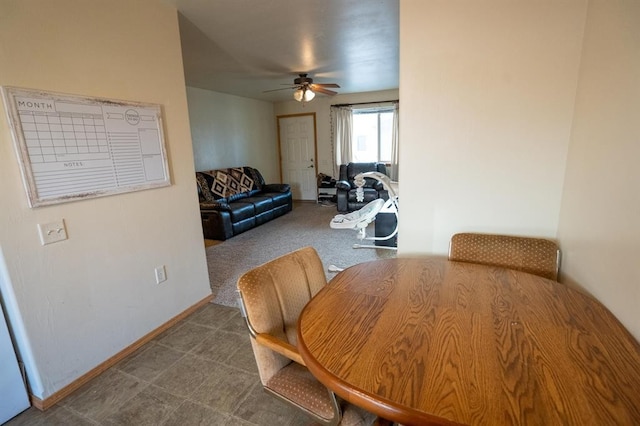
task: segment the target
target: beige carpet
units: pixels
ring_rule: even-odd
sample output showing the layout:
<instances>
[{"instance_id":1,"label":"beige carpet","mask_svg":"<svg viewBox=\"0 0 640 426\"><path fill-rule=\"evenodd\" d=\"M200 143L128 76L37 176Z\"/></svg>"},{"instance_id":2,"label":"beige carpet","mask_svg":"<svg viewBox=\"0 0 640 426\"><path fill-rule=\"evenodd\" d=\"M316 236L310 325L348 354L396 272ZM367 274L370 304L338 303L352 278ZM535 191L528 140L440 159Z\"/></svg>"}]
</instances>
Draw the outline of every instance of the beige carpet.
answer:
<instances>
[{"instance_id":1,"label":"beige carpet","mask_svg":"<svg viewBox=\"0 0 640 426\"><path fill-rule=\"evenodd\" d=\"M395 257L396 251L381 249L352 249L353 244L358 242L356 231L331 229L329 224L336 212L335 206L326 206L310 202L296 202L292 212L218 244L206 247L208 267L211 286L215 297L213 303L229 306L237 306L236 282L241 275L252 268L289 252L305 246L311 246L316 249L326 269L332 264L342 268L368 261L384 258ZM368 229L369 236L375 231L373 222ZM327 279L332 278L335 274L327 271Z\"/></svg>"}]
</instances>

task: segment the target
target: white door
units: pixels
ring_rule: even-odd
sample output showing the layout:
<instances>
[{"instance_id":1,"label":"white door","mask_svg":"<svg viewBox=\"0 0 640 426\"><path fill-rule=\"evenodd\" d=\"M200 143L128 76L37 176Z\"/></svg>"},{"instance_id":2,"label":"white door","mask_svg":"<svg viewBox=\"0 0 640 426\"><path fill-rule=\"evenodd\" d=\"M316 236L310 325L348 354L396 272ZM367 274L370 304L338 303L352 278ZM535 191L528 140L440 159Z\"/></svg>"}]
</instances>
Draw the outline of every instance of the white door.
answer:
<instances>
[{"instance_id":1,"label":"white door","mask_svg":"<svg viewBox=\"0 0 640 426\"><path fill-rule=\"evenodd\" d=\"M30 404L14 350L5 319L3 310L0 305L0 411L0 424L4 423L26 409L29 408Z\"/></svg>"},{"instance_id":2,"label":"white door","mask_svg":"<svg viewBox=\"0 0 640 426\"><path fill-rule=\"evenodd\" d=\"M281 166L283 183L291 184L293 200L316 200L317 196L316 163L316 148L315 113L291 116L279 116L278 120Z\"/></svg>"}]
</instances>

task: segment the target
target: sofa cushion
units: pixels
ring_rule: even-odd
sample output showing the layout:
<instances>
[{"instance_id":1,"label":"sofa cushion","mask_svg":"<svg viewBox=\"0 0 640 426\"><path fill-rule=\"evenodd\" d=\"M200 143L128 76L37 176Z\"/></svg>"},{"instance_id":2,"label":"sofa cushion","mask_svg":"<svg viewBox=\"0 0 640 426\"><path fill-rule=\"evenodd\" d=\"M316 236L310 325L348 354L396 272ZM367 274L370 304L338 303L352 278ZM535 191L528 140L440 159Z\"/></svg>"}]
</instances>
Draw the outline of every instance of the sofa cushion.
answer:
<instances>
[{"instance_id":1,"label":"sofa cushion","mask_svg":"<svg viewBox=\"0 0 640 426\"><path fill-rule=\"evenodd\" d=\"M255 217L251 217L232 224L233 234L234 235L244 232L253 228L256 226L256 219Z\"/></svg>"},{"instance_id":2,"label":"sofa cushion","mask_svg":"<svg viewBox=\"0 0 640 426\"><path fill-rule=\"evenodd\" d=\"M251 218L255 216L255 209L253 204L237 201L229 204L232 223L240 222L247 219Z\"/></svg>"},{"instance_id":3,"label":"sofa cushion","mask_svg":"<svg viewBox=\"0 0 640 426\"><path fill-rule=\"evenodd\" d=\"M265 184L267 185L263 185L262 191L265 192L269 193L273 192L278 193L287 193L291 191L290 185L288 184Z\"/></svg>"},{"instance_id":4,"label":"sofa cushion","mask_svg":"<svg viewBox=\"0 0 640 426\"><path fill-rule=\"evenodd\" d=\"M260 225L267 222L271 220L275 217L274 212L273 210L270 210L263 213L257 214L255 218L256 222L256 226Z\"/></svg>"},{"instance_id":5,"label":"sofa cushion","mask_svg":"<svg viewBox=\"0 0 640 426\"><path fill-rule=\"evenodd\" d=\"M278 193L270 192L268 193L262 193L261 196L267 196L271 198L274 206L275 207L283 206L291 204L291 199L292 197L291 192L284 193L276 192Z\"/></svg>"},{"instance_id":6,"label":"sofa cushion","mask_svg":"<svg viewBox=\"0 0 640 426\"><path fill-rule=\"evenodd\" d=\"M244 192L240 192L228 196L227 198L227 202L231 203L240 200L244 199L248 197L248 194Z\"/></svg>"},{"instance_id":7,"label":"sofa cushion","mask_svg":"<svg viewBox=\"0 0 640 426\"><path fill-rule=\"evenodd\" d=\"M271 197L259 196L254 196L252 197L248 197L242 200L243 203L250 203L254 204L255 210L256 215L266 212L273 209L274 205Z\"/></svg>"}]
</instances>

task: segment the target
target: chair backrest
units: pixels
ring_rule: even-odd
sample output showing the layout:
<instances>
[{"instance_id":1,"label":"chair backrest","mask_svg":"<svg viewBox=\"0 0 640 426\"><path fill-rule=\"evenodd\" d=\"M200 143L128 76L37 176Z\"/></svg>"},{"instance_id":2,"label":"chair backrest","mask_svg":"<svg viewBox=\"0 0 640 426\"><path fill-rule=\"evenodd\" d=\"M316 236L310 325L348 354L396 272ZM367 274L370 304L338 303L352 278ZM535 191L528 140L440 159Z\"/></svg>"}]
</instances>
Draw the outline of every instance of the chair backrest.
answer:
<instances>
[{"instance_id":1,"label":"chair backrest","mask_svg":"<svg viewBox=\"0 0 640 426\"><path fill-rule=\"evenodd\" d=\"M451 238L449 252L449 260L483 264L502 267L526 272L547 278L557 280L558 276L560 257L560 250L555 242L548 239L489 234L471 233L457 233Z\"/></svg>"},{"instance_id":2,"label":"chair backrest","mask_svg":"<svg viewBox=\"0 0 640 426\"><path fill-rule=\"evenodd\" d=\"M295 346L297 342L297 322L300 314L306 303L326 285L326 277L322 263L316 251L311 247L306 247L275 259L251 270L240 277L237 284L244 307L248 325L252 334L261 333L267 334ZM252 338L252 343L261 379L264 384L284 365L290 361L266 348L255 344Z\"/></svg>"},{"instance_id":3,"label":"chair backrest","mask_svg":"<svg viewBox=\"0 0 640 426\"><path fill-rule=\"evenodd\" d=\"M375 171L386 174L386 167L384 163L378 162L359 163L351 162L341 167L341 171L339 179L348 181L353 186L353 182L356 175L365 172ZM373 187L379 182L372 178L365 178L365 187Z\"/></svg>"}]
</instances>

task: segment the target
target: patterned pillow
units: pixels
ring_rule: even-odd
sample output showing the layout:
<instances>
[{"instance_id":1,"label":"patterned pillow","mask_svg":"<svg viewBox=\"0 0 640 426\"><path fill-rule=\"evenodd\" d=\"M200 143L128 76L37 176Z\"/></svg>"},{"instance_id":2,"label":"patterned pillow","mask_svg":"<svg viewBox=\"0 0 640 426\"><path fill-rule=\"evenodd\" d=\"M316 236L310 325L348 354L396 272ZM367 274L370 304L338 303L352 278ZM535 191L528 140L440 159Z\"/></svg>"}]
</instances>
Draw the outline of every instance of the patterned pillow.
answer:
<instances>
[{"instance_id":1,"label":"patterned pillow","mask_svg":"<svg viewBox=\"0 0 640 426\"><path fill-rule=\"evenodd\" d=\"M260 180L252 167L238 167L236 168L213 170L197 173L198 181L205 200L210 202L224 198L228 198L243 193L248 193L255 189L261 189Z\"/></svg>"},{"instance_id":2,"label":"patterned pillow","mask_svg":"<svg viewBox=\"0 0 640 426\"><path fill-rule=\"evenodd\" d=\"M215 199L225 198L236 192L231 189L237 187L237 185L225 170L213 170L210 172L212 177L211 191Z\"/></svg>"},{"instance_id":3,"label":"patterned pillow","mask_svg":"<svg viewBox=\"0 0 640 426\"><path fill-rule=\"evenodd\" d=\"M249 167L241 167L229 169L229 173L237 183L236 193L243 192L248 192L254 189L259 189L254 187L256 183L256 180L252 173L253 169Z\"/></svg>"},{"instance_id":4,"label":"patterned pillow","mask_svg":"<svg viewBox=\"0 0 640 426\"><path fill-rule=\"evenodd\" d=\"M202 173L196 173L197 182L200 190L200 193L205 200L209 202L214 202L215 200L210 190L209 183L208 183L206 178L204 177Z\"/></svg>"}]
</instances>

